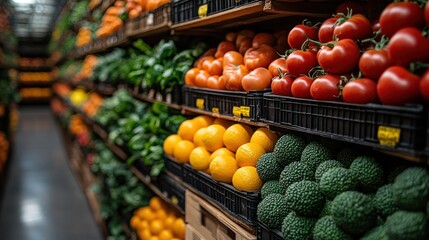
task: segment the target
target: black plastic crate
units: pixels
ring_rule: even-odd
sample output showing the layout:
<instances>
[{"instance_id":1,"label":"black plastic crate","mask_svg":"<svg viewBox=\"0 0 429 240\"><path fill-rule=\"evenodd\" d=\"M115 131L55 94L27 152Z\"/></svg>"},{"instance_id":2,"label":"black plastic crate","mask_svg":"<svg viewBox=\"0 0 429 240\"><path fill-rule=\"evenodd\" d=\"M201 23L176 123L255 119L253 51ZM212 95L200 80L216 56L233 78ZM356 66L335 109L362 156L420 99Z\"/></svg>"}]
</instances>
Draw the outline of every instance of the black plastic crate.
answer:
<instances>
[{"instance_id":1,"label":"black plastic crate","mask_svg":"<svg viewBox=\"0 0 429 240\"><path fill-rule=\"evenodd\" d=\"M168 173L169 172L177 177L181 180L183 180L184 176L184 173L183 164L180 163L176 161L170 157L166 155L165 155L164 159L165 163L165 169Z\"/></svg>"},{"instance_id":2,"label":"black plastic crate","mask_svg":"<svg viewBox=\"0 0 429 240\"><path fill-rule=\"evenodd\" d=\"M258 221L257 228L257 239L268 240L282 240L284 239L281 232L280 231L275 229L271 229L263 224L259 222Z\"/></svg>"},{"instance_id":3,"label":"black plastic crate","mask_svg":"<svg viewBox=\"0 0 429 240\"><path fill-rule=\"evenodd\" d=\"M206 197L231 214L237 217L249 225L256 226L257 220L257 206L260 200L260 196L259 192L252 192L238 191L231 185L215 181L210 175L193 169L189 164L184 164L184 182L189 185L195 190L206 196Z\"/></svg>"},{"instance_id":4,"label":"black plastic crate","mask_svg":"<svg viewBox=\"0 0 429 240\"><path fill-rule=\"evenodd\" d=\"M421 105L411 105L404 107L390 106L386 106L378 104L367 104L363 105L338 102L333 102L321 101L280 96L268 93L264 94L263 121L267 123L281 128L295 130L359 144L390 150L397 150L403 152L414 154L419 154L423 152L426 145L428 118L427 108Z\"/></svg>"},{"instance_id":5,"label":"black plastic crate","mask_svg":"<svg viewBox=\"0 0 429 240\"><path fill-rule=\"evenodd\" d=\"M185 209L185 191L186 191L185 187L164 173L159 174L159 178L158 182L160 183L160 187L161 189L173 203L177 205L184 213Z\"/></svg>"},{"instance_id":6,"label":"black plastic crate","mask_svg":"<svg viewBox=\"0 0 429 240\"><path fill-rule=\"evenodd\" d=\"M192 20L197 18L198 16L196 1L190 0L179 0L177 1L173 1L171 5L171 19L173 24L176 24Z\"/></svg>"},{"instance_id":7,"label":"black plastic crate","mask_svg":"<svg viewBox=\"0 0 429 240\"><path fill-rule=\"evenodd\" d=\"M212 113L217 113L221 115L246 119L253 121L258 121L262 116L263 97L264 91L251 91L248 93L240 91L215 90L203 88L184 86L184 105L206 111Z\"/></svg>"}]
</instances>

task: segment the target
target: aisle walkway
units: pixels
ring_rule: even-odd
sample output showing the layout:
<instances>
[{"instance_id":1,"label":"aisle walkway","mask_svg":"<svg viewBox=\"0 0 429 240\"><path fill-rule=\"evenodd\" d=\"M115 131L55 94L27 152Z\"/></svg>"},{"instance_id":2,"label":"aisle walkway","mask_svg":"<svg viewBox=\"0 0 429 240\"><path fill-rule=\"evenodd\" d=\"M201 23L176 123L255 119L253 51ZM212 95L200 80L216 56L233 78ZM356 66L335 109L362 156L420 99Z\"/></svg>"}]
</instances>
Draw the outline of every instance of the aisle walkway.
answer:
<instances>
[{"instance_id":1,"label":"aisle walkway","mask_svg":"<svg viewBox=\"0 0 429 240\"><path fill-rule=\"evenodd\" d=\"M4 192L0 210L0 240L52 240L56 239L69 240L97 240L102 238L85 197L73 175L68 165L66 152L61 137L60 132L48 107L20 107L20 122L16 138L16 142Z\"/></svg>"}]
</instances>

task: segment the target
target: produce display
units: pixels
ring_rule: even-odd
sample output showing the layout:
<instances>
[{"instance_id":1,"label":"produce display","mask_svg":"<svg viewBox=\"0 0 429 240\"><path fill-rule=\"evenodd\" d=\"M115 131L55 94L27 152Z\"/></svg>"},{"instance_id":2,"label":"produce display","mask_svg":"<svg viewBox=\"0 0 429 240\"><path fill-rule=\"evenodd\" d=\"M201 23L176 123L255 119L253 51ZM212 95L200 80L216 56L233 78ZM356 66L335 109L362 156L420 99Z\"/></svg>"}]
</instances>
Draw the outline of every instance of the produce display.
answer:
<instances>
[{"instance_id":1,"label":"produce display","mask_svg":"<svg viewBox=\"0 0 429 240\"><path fill-rule=\"evenodd\" d=\"M19 66L24 67L42 67L47 65L47 60L44 58L32 58L20 57L18 63Z\"/></svg>"},{"instance_id":2,"label":"produce display","mask_svg":"<svg viewBox=\"0 0 429 240\"><path fill-rule=\"evenodd\" d=\"M19 94L21 97L22 98L47 98L51 97L52 93L52 90L48 88L24 88L19 90Z\"/></svg>"},{"instance_id":3,"label":"produce display","mask_svg":"<svg viewBox=\"0 0 429 240\"><path fill-rule=\"evenodd\" d=\"M172 210L170 208L163 200L156 196L155 196L150 199L148 206L139 208L135 211L133 216L130 220L130 224L131 228L137 232L139 239L143 240L145 239L149 239L152 237L156 237L161 240L185 240L185 223L184 218Z\"/></svg>"},{"instance_id":4,"label":"produce display","mask_svg":"<svg viewBox=\"0 0 429 240\"><path fill-rule=\"evenodd\" d=\"M128 0L126 3L126 10L129 19L133 19L136 18L142 14L142 13L154 10L159 7L170 2L170 0Z\"/></svg>"},{"instance_id":5,"label":"produce display","mask_svg":"<svg viewBox=\"0 0 429 240\"><path fill-rule=\"evenodd\" d=\"M124 11L125 3L124 1L115 1L115 4L107 9L103 16L101 20L101 24L96 32L96 36L100 38L103 38L111 35L118 31L122 27L124 23L122 19L121 20L121 15Z\"/></svg>"},{"instance_id":6,"label":"produce display","mask_svg":"<svg viewBox=\"0 0 429 240\"><path fill-rule=\"evenodd\" d=\"M90 131L88 127L85 123L82 117L78 115L75 115L71 116L68 128L68 130L75 138L79 145L84 146L88 145L90 140Z\"/></svg>"},{"instance_id":7,"label":"produce display","mask_svg":"<svg viewBox=\"0 0 429 240\"><path fill-rule=\"evenodd\" d=\"M20 72L19 75L19 81L24 82L48 82L52 81L52 77L50 72Z\"/></svg>"},{"instance_id":8,"label":"produce display","mask_svg":"<svg viewBox=\"0 0 429 240\"><path fill-rule=\"evenodd\" d=\"M5 164L8 157L9 150L9 146L10 146L9 142L6 136L3 132L0 132L0 171L3 170L4 164Z\"/></svg>"},{"instance_id":9,"label":"produce display","mask_svg":"<svg viewBox=\"0 0 429 240\"><path fill-rule=\"evenodd\" d=\"M261 191L262 200L258 207L258 220L269 227L281 230L284 239L313 239L317 240L338 239L427 239L429 232L426 208L429 198L429 172L426 168L389 161L381 161L369 155L363 155L359 149L351 146L342 148L335 141L323 139L319 141L302 137L292 133L287 133L280 137L275 145L273 153L267 153L260 158L256 167L259 175L264 182ZM405 227L399 227L395 224L402 225L401 220L410 224Z\"/></svg>"}]
</instances>

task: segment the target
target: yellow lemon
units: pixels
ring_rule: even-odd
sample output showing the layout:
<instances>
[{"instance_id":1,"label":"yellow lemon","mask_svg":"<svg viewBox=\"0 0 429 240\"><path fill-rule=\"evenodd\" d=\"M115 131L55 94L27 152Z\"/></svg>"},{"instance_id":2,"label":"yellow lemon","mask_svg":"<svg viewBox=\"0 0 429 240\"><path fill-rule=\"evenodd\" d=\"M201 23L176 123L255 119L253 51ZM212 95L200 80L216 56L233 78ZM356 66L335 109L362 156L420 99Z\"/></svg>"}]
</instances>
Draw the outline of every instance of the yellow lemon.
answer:
<instances>
[{"instance_id":1,"label":"yellow lemon","mask_svg":"<svg viewBox=\"0 0 429 240\"><path fill-rule=\"evenodd\" d=\"M237 189L243 191L258 191L262 188L263 183L259 176L255 167L247 166L246 167L242 167L237 170L234 174L232 180L233 186Z\"/></svg>"},{"instance_id":2,"label":"yellow lemon","mask_svg":"<svg viewBox=\"0 0 429 240\"><path fill-rule=\"evenodd\" d=\"M276 133L266 128L258 128L253 134L250 140L251 143L255 143L261 145L259 146L263 147L266 152L272 152L276 143L278 139L278 137Z\"/></svg>"},{"instance_id":3,"label":"yellow lemon","mask_svg":"<svg viewBox=\"0 0 429 240\"><path fill-rule=\"evenodd\" d=\"M231 183L233 175L238 168L237 162L236 161L233 157L229 156L221 156L223 155L215 157L212 161L211 161L209 169L211 174L213 178L214 179L218 181L227 183Z\"/></svg>"},{"instance_id":4,"label":"yellow lemon","mask_svg":"<svg viewBox=\"0 0 429 240\"><path fill-rule=\"evenodd\" d=\"M259 145L255 143L246 143L239 147L236 153L236 160L239 167L250 166L256 167L257 162L262 155L266 153L265 152L264 148Z\"/></svg>"},{"instance_id":5,"label":"yellow lemon","mask_svg":"<svg viewBox=\"0 0 429 240\"><path fill-rule=\"evenodd\" d=\"M226 129L223 138L224 145L230 150L235 153L239 147L244 144L249 142L251 137L253 133L253 130L249 126L239 123L233 125Z\"/></svg>"},{"instance_id":6,"label":"yellow lemon","mask_svg":"<svg viewBox=\"0 0 429 240\"><path fill-rule=\"evenodd\" d=\"M189 160L190 163L193 168L200 171L204 171L209 168L210 160L210 153L203 147L197 147L190 153Z\"/></svg>"},{"instance_id":7,"label":"yellow lemon","mask_svg":"<svg viewBox=\"0 0 429 240\"><path fill-rule=\"evenodd\" d=\"M211 125L207 127L203 134L202 139L203 146L209 151L212 152L224 146L223 141L223 136L225 132L225 128L223 126L215 124L216 125Z\"/></svg>"},{"instance_id":8,"label":"yellow lemon","mask_svg":"<svg viewBox=\"0 0 429 240\"><path fill-rule=\"evenodd\" d=\"M178 134L182 139L190 141L193 141L194 135L199 129L203 127L199 121L189 120L184 120L180 125L178 130Z\"/></svg>"},{"instance_id":9,"label":"yellow lemon","mask_svg":"<svg viewBox=\"0 0 429 240\"><path fill-rule=\"evenodd\" d=\"M173 135L168 136L164 141L163 145L164 153L171 156L173 155L174 148L178 142L182 140L183 139L179 136L175 134L171 134Z\"/></svg>"},{"instance_id":10,"label":"yellow lemon","mask_svg":"<svg viewBox=\"0 0 429 240\"><path fill-rule=\"evenodd\" d=\"M185 140L181 140L183 141L178 142L174 149L173 155L176 160L182 163L186 163L189 162L189 156L193 149L194 149L194 145L191 141Z\"/></svg>"},{"instance_id":11,"label":"yellow lemon","mask_svg":"<svg viewBox=\"0 0 429 240\"><path fill-rule=\"evenodd\" d=\"M216 157L221 155L225 155L230 156L235 158L235 154L228 149L224 147L225 148L220 148L212 153L210 157L210 161L211 161Z\"/></svg>"}]
</instances>

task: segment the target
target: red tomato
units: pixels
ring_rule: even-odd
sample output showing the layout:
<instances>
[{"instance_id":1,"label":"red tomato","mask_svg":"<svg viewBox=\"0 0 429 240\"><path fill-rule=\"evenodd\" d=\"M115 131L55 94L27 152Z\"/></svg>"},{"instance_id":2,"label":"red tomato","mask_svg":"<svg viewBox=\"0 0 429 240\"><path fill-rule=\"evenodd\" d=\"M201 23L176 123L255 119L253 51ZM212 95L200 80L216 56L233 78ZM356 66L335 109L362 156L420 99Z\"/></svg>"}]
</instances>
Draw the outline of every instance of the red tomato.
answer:
<instances>
[{"instance_id":1,"label":"red tomato","mask_svg":"<svg viewBox=\"0 0 429 240\"><path fill-rule=\"evenodd\" d=\"M317 40L317 37L318 31L316 28L304 25L305 24L299 24L294 27L289 33L288 38L288 43L291 48L297 49L301 49L301 48L303 44L307 39L308 38L315 40Z\"/></svg>"},{"instance_id":2,"label":"red tomato","mask_svg":"<svg viewBox=\"0 0 429 240\"><path fill-rule=\"evenodd\" d=\"M237 33L235 32L230 32L226 34L225 37L226 41L233 42L235 43L235 41L237 37Z\"/></svg>"},{"instance_id":3,"label":"red tomato","mask_svg":"<svg viewBox=\"0 0 429 240\"><path fill-rule=\"evenodd\" d=\"M376 50L372 49L374 50L368 50L363 53L359 61L359 69L365 77L378 81L379 78L384 71L392 65L390 58L387 51L384 49Z\"/></svg>"},{"instance_id":4,"label":"red tomato","mask_svg":"<svg viewBox=\"0 0 429 240\"><path fill-rule=\"evenodd\" d=\"M408 66L411 62L418 61L425 61L429 60L429 41L427 38L423 37L421 31L413 27L408 27L400 30L394 34L390 41L388 45L388 50L390 57L392 61L395 65Z\"/></svg>"},{"instance_id":5,"label":"red tomato","mask_svg":"<svg viewBox=\"0 0 429 240\"><path fill-rule=\"evenodd\" d=\"M327 75L322 76L315 79L312 84L310 88L310 93L313 99L319 100L330 101L339 101L340 99L340 90L338 86L339 83L341 78L339 76L327 74Z\"/></svg>"},{"instance_id":6,"label":"red tomato","mask_svg":"<svg viewBox=\"0 0 429 240\"><path fill-rule=\"evenodd\" d=\"M424 9L424 18L425 16L426 25L429 25L429 2L427 2Z\"/></svg>"},{"instance_id":7,"label":"red tomato","mask_svg":"<svg viewBox=\"0 0 429 240\"><path fill-rule=\"evenodd\" d=\"M322 46L317 55L317 59L321 67L326 71L333 74L341 74L345 73L350 72L356 68L358 64L360 55L360 51L358 46L354 40L348 39L342 39L336 43L336 45L332 48L329 46Z\"/></svg>"},{"instance_id":8,"label":"red tomato","mask_svg":"<svg viewBox=\"0 0 429 240\"><path fill-rule=\"evenodd\" d=\"M348 1L339 5L336 10L337 15L340 13L347 15L348 13L348 9L351 9L353 14L361 14L365 13L365 9L364 6L363 6L358 3L354 1Z\"/></svg>"},{"instance_id":9,"label":"red tomato","mask_svg":"<svg viewBox=\"0 0 429 240\"><path fill-rule=\"evenodd\" d=\"M250 38L246 38L242 40L238 48L239 53L243 55L244 55L247 50L252 47L252 39Z\"/></svg>"},{"instance_id":10,"label":"red tomato","mask_svg":"<svg viewBox=\"0 0 429 240\"><path fill-rule=\"evenodd\" d=\"M394 66L387 69L381 76L378 82L377 88L377 92L380 100L383 104L390 105L403 105L407 103L414 103L419 101L421 97L419 91L420 77L411 73L406 69L400 66Z\"/></svg>"},{"instance_id":11,"label":"red tomato","mask_svg":"<svg viewBox=\"0 0 429 240\"><path fill-rule=\"evenodd\" d=\"M312 97L310 93L310 89L313 82L313 81L314 80L307 76L301 76L297 78L296 78L292 84L291 88L292 96L299 98L311 99Z\"/></svg>"},{"instance_id":12,"label":"red tomato","mask_svg":"<svg viewBox=\"0 0 429 240\"><path fill-rule=\"evenodd\" d=\"M420 93L424 99L428 102L429 102L429 68L423 75L420 82Z\"/></svg>"},{"instance_id":13,"label":"red tomato","mask_svg":"<svg viewBox=\"0 0 429 240\"><path fill-rule=\"evenodd\" d=\"M296 50L287 57L286 62L286 66L285 66L288 73L293 76L297 77L303 74L308 74L309 71L317 65L317 60L316 53L317 52L309 50L311 51Z\"/></svg>"},{"instance_id":14,"label":"red tomato","mask_svg":"<svg viewBox=\"0 0 429 240\"><path fill-rule=\"evenodd\" d=\"M370 21L364 16L360 14L355 14L341 24L335 26L333 34L335 38L341 39L345 39L362 40L371 37L373 33L372 30L372 26Z\"/></svg>"},{"instance_id":15,"label":"red tomato","mask_svg":"<svg viewBox=\"0 0 429 240\"><path fill-rule=\"evenodd\" d=\"M263 44L269 45L270 46L274 46L276 40L272 34L266 33L259 33L255 35L252 42L252 47L256 48L262 45Z\"/></svg>"},{"instance_id":16,"label":"red tomato","mask_svg":"<svg viewBox=\"0 0 429 240\"><path fill-rule=\"evenodd\" d=\"M254 31L250 30L242 30L237 33L236 42L235 42L237 47L239 47L241 43L241 42L243 39L248 38L253 39L254 35L255 35Z\"/></svg>"},{"instance_id":17,"label":"red tomato","mask_svg":"<svg viewBox=\"0 0 429 240\"><path fill-rule=\"evenodd\" d=\"M230 64L235 65L242 65L243 63L243 56L239 53L235 51L230 51L225 54L223 58L223 67L230 65Z\"/></svg>"},{"instance_id":18,"label":"red tomato","mask_svg":"<svg viewBox=\"0 0 429 240\"><path fill-rule=\"evenodd\" d=\"M216 75L212 76L210 76L207 80L207 88L220 90L224 90L225 88L225 79Z\"/></svg>"},{"instance_id":19,"label":"red tomato","mask_svg":"<svg viewBox=\"0 0 429 240\"><path fill-rule=\"evenodd\" d=\"M274 35L276 39L276 44L279 45L284 46L288 46L288 37L289 31L281 30L276 32L275 31Z\"/></svg>"},{"instance_id":20,"label":"red tomato","mask_svg":"<svg viewBox=\"0 0 429 240\"><path fill-rule=\"evenodd\" d=\"M280 76L274 77L271 83L271 87L273 94L285 96L292 96L292 93L291 88L294 81L293 78L287 75L282 75L284 76Z\"/></svg>"},{"instance_id":21,"label":"red tomato","mask_svg":"<svg viewBox=\"0 0 429 240\"><path fill-rule=\"evenodd\" d=\"M272 76L278 76L279 74L279 68L281 72L281 73L285 74L287 72L286 65L286 59L282 57L277 59L272 62L271 63L268 68Z\"/></svg>"},{"instance_id":22,"label":"red tomato","mask_svg":"<svg viewBox=\"0 0 429 240\"><path fill-rule=\"evenodd\" d=\"M345 85L343 89L342 94L343 101L348 103L363 104L372 103L377 101L377 84L373 80L366 78L360 78L362 79L357 79L349 82Z\"/></svg>"},{"instance_id":23,"label":"red tomato","mask_svg":"<svg viewBox=\"0 0 429 240\"><path fill-rule=\"evenodd\" d=\"M335 24L338 19L339 18L330 18L323 22L319 29L318 36L320 42L322 43L326 43L334 40L333 38L333 34L335 26Z\"/></svg>"},{"instance_id":24,"label":"red tomato","mask_svg":"<svg viewBox=\"0 0 429 240\"><path fill-rule=\"evenodd\" d=\"M202 69L206 71L211 75L221 75L223 70L222 59L223 58L215 59L211 57L203 61L202 65Z\"/></svg>"},{"instance_id":25,"label":"red tomato","mask_svg":"<svg viewBox=\"0 0 429 240\"><path fill-rule=\"evenodd\" d=\"M386 7L381 14L380 19L380 26L382 31L384 35L391 37L398 31L403 28L408 27L413 27L420 28L424 26L424 14L423 9L420 8L417 3L411 2L393 2Z\"/></svg>"},{"instance_id":26,"label":"red tomato","mask_svg":"<svg viewBox=\"0 0 429 240\"><path fill-rule=\"evenodd\" d=\"M223 41L218 45L217 50L214 56L215 58L219 58L224 56L225 54L226 53L230 51L236 51L235 43L227 41Z\"/></svg>"},{"instance_id":27,"label":"red tomato","mask_svg":"<svg viewBox=\"0 0 429 240\"><path fill-rule=\"evenodd\" d=\"M223 77L225 81L225 88L228 90L240 91L243 90L242 85L242 80L244 76L248 74L248 69L243 65L237 65L231 64L227 66L224 66Z\"/></svg>"},{"instance_id":28,"label":"red tomato","mask_svg":"<svg viewBox=\"0 0 429 240\"><path fill-rule=\"evenodd\" d=\"M204 88L208 87L207 86L207 80L210 76L210 74L204 70L200 70L200 72L195 76L195 80L194 81L196 86Z\"/></svg>"},{"instance_id":29,"label":"red tomato","mask_svg":"<svg viewBox=\"0 0 429 240\"><path fill-rule=\"evenodd\" d=\"M242 86L245 91L248 92L253 90L260 91L270 87L272 78L273 78L271 74L268 69L264 68L260 67L262 68L257 68L252 71L248 74L242 78Z\"/></svg>"},{"instance_id":30,"label":"red tomato","mask_svg":"<svg viewBox=\"0 0 429 240\"><path fill-rule=\"evenodd\" d=\"M256 48L251 48L247 50L244 56L244 63L247 69L251 70L255 69L259 67L263 67L267 68L271 62L278 58L278 54L276 52L273 47L266 45L261 45L260 47Z\"/></svg>"}]
</instances>

